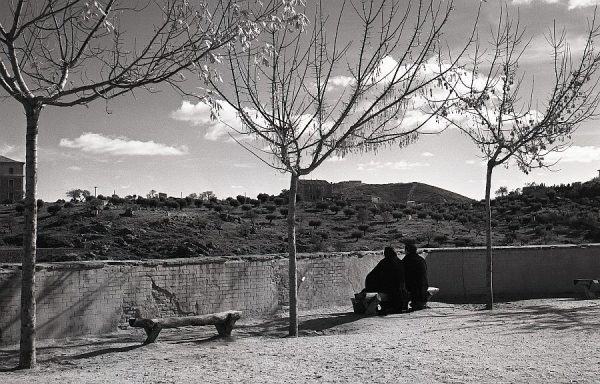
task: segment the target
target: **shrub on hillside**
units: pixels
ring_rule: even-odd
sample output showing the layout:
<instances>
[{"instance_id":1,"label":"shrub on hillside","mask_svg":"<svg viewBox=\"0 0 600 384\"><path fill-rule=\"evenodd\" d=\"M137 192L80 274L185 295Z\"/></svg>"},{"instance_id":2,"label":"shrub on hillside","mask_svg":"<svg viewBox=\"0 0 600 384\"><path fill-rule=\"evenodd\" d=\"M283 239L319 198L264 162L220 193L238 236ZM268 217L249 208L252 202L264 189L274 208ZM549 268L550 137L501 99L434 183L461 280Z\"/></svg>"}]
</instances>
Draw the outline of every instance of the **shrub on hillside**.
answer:
<instances>
[{"instance_id":1,"label":"shrub on hillside","mask_svg":"<svg viewBox=\"0 0 600 384\"><path fill-rule=\"evenodd\" d=\"M62 206L60 205L51 205L46 208L46 209L49 214L54 216L55 215L62 209Z\"/></svg>"},{"instance_id":2,"label":"shrub on hillside","mask_svg":"<svg viewBox=\"0 0 600 384\"><path fill-rule=\"evenodd\" d=\"M344 215L348 217L350 217L356 214L356 211L354 209L350 208L345 208L343 211Z\"/></svg>"},{"instance_id":3,"label":"shrub on hillside","mask_svg":"<svg viewBox=\"0 0 600 384\"><path fill-rule=\"evenodd\" d=\"M328 203L324 201L319 201L321 202L317 202L315 206L318 210L322 211L326 210L329 206L329 204Z\"/></svg>"},{"instance_id":4,"label":"shrub on hillside","mask_svg":"<svg viewBox=\"0 0 600 384\"><path fill-rule=\"evenodd\" d=\"M14 208L15 210L18 214L22 214L24 212L25 208L23 204L19 203L20 204L16 204Z\"/></svg>"},{"instance_id":5,"label":"shrub on hillside","mask_svg":"<svg viewBox=\"0 0 600 384\"><path fill-rule=\"evenodd\" d=\"M268 214L264 217L269 221L269 224L272 224L272 221L278 217L277 215L273 214Z\"/></svg>"},{"instance_id":6,"label":"shrub on hillside","mask_svg":"<svg viewBox=\"0 0 600 384\"><path fill-rule=\"evenodd\" d=\"M356 230L351 233L351 238L354 238L356 242L357 240L363 237L363 232L359 230Z\"/></svg>"},{"instance_id":7,"label":"shrub on hillside","mask_svg":"<svg viewBox=\"0 0 600 384\"><path fill-rule=\"evenodd\" d=\"M313 227L316 230L322 224L321 220L309 220L309 226Z\"/></svg>"},{"instance_id":8,"label":"shrub on hillside","mask_svg":"<svg viewBox=\"0 0 600 384\"><path fill-rule=\"evenodd\" d=\"M367 230L371 227L370 226L366 224L361 224L363 225L359 225L357 228L362 231L364 236L366 236L366 234Z\"/></svg>"}]
</instances>

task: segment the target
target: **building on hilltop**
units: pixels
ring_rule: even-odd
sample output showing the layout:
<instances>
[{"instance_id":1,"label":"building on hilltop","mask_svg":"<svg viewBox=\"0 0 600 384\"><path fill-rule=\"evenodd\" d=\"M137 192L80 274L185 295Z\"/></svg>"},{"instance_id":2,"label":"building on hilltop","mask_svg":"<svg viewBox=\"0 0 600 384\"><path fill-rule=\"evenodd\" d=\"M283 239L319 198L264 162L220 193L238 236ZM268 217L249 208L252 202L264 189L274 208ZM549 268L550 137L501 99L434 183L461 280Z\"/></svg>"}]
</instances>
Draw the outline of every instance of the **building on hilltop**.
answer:
<instances>
[{"instance_id":1,"label":"building on hilltop","mask_svg":"<svg viewBox=\"0 0 600 384\"><path fill-rule=\"evenodd\" d=\"M0 155L0 202L14 202L23 199L23 182L24 174L23 170L24 164L23 162L16 161Z\"/></svg>"},{"instance_id":2,"label":"building on hilltop","mask_svg":"<svg viewBox=\"0 0 600 384\"><path fill-rule=\"evenodd\" d=\"M298 187L297 194L302 201L321 201L327 199L331 199L333 195L333 188L332 184L324 180L298 180Z\"/></svg>"}]
</instances>

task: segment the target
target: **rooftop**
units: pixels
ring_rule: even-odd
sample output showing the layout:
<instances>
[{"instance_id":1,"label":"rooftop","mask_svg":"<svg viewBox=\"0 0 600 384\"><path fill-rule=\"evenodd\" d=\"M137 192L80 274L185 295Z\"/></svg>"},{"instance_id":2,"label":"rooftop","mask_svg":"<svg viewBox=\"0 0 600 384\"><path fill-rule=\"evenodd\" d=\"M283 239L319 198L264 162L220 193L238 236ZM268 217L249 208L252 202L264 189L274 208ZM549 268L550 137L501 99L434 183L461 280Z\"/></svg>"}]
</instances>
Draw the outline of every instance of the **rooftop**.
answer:
<instances>
[{"instance_id":1,"label":"rooftop","mask_svg":"<svg viewBox=\"0 0 600 384\"><path fill-rule=\"evenodd\" d=\"M24 162L14 160L4 156L0 155L0 163L15 163L24 164Z\"/></svg>"}]
</instances>

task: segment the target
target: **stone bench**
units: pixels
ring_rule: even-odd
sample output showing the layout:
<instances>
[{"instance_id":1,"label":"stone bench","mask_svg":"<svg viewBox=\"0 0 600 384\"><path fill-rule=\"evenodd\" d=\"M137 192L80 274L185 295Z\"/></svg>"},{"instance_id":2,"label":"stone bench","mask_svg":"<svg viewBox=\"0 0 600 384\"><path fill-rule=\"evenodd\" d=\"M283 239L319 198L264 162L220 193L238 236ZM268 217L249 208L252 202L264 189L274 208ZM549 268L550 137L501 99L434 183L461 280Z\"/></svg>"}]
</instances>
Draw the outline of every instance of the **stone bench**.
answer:
<instances>
[{"instance_id":1,"label":"stone bench","mask_svg":"<svg viewBox=\"0 0 600 384\"><path fill-rule=\"evenodd\" d=\"M596 292L600 290L600 283L599 279L574 279L574 285L583 287L586 298L593 299L597 298Z\"/></svg>"},{"instance_id":2,"label":"stone bench","mask_svg":"<svg viewBox=\"0 0 600 384\"><path fill-rule=\"evenodd\" d=\"M242 312L238 311L227 311L218 313L194 316L174 317L152 319L142 318L135 318L129 319L129 325L133 327L144 328L148 338L142 343L145 345L154 342L163 328L175 328L185 326L194 326L215 325L219 336L225 337L230 336L235 323L241 316Z\"/></svg>"}]
</instances>

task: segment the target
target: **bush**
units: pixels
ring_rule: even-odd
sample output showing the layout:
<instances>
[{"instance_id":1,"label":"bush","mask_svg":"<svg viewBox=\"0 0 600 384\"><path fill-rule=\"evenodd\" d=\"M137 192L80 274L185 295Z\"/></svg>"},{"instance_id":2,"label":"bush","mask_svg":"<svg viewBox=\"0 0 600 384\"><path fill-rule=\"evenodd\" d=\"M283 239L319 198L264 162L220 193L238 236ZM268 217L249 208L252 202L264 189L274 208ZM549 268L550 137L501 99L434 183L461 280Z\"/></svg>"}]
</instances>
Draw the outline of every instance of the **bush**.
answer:
<instances>
[{"instance_id":1,"label":"bush","mask_svg":"<svg viewBox=\"0 0 600 384\"><path fill-rule=\"evenodd\" d=\"M75 205L71 202L65 202L63 206L63 207L67 209L75 207L73 206Z\"/></svg>"},{"instance_id":2,"label":"bush","mask_svg":"<svg viewBox=\"0 0 600 384\"><path fill-rule=\"evenodd\" d=\"M356 214L356 211L354 209L350 208L345 208L343 211L344 215L348 217L350 217Z\"/></svg>"},{"instance_id":3,"label":"bush","mask_svg":"<svg viewBox=\"0 0 600 384\"><path fill-rule=\"evenodd\" d=\"M370 227L370 226L366 224L361 224L363 225L359 225L358 228L359 230L363 231L363 233L366 237L366 233L367 231Z\"/></svg>"},{"instance_id":4,"label":"bush","mask_svg":"<svg viewBox=\"0 0 600 384\"><path fill-rule=\"evenodd\" d=\"M266 208L268 212L272 213L276 211L277 207L278 206L271 204L269 204L264 207Z\"/></svg>"},{"instance_id":5,"label":"bush","mask_svg":"<svg viewBox=\"0 0 600 384\"><path fill-rule=\"evenodd\" d=\"M249 204L243 204L241 207L242 211L249 211L253 209L253 206Z\"/></svg>"},{"instance_id":6,"label":"bush","mask_svg":"<svg viewBox=\"0 0 600 384\"><path fill-rule=\"evenodd\" d=\"M20 203L15 205L15 210L18 214L22 214L24 212L25 208L23 204Z\"/></svg>"},{"instance_id":7,"label":"bush","mask_svg":"<svg viewBox=\"0 0 600 384\"><path fill-rule=\"evenodd\" d=\"M273 220L277 218L277 215L273 214L269 214L264 217L269 221L270 225L271 224Z\"/></svg>"},{"instance_id":8,"label":"bush","mask_svg":"<svg viewBox=\"0 0 600 384\"><path fill-rule=\"evenodd\" d=\"M419 212L417 215L417 216L419 219L423 219L427 218L427 213L425 212Z\"/></svg>"},{"instance_id":9,"label":"bush","mask_svg":"<svg viewBox=\"0 0 600 384\"><path fill-rule=\"evenodd\" d=\"M397 220L397 221L403 217L403 213L399 211L393 211L392 213L392 217Z\"/></svg>"},{"instance_id":10,"label":"bush","mask_svg":"<svg viewBox=\"0 0 600 384\"><path fill-rule=\"evenodd\" d=\"M280 208L279 211L282 216L287 216L288 214L288 208Z\"/></svg>"},{"instance_id":11,"label":"bush","mask_svg":"<svg viewBox=\"0 0 600 384\"><path fill-rule=\"evenodd\" d=\"M317 227L321 226L322 223L321 220L310 220L308 224L316 230L317 228Z\"/></svg>"},{"instance_id":12,"label":"bush","mask_svg":"<svg viewBox=\"0 0 600 384\"><path fill-rule=\"evenodd\" d=\"M194 200L194 206L198 208L202 207L203 203L203 201L199 199L195 199L197 200Z\"/></svg>"},{"instance_id":13,"label":"bush","mask_svg":"<svg viewBox=\"0 0 600 384\"><path fill-rule=\"evenodd\" d=\"M36 203L37 205L38 210L42 208L43 208L44 204L45 204L43 200L42 199L38 199Z\"/></svg>"},{"instance_id":14,"label":"bush","mask_svg":"<svg viewBox=\"0 0 600 384\"><path fill-rule=\"evenodd\" d=\"M379 213L380 212L379 208L375 207L370 207L369 210L371 213L375 215Z\"/></svg>"},{"instance_id":15,"label":"bush","mask_svg":"<svg viewBox=\"0 0 600 384\"><path fill-rule=\"evenodd\" d=\"M444 234L438 234L433 237L433 239L434 241L439 244L443 244L448 240L448 236Z\"/></svg>"},{"instance_id":16,"label":"bush","mask_svg":"<svg viewBox=\"0 0 600 384\"><path fill-rule=\"evenodd\" d=\"M323 211L329 207L329 204L327 202L321 201L316 203L316 208L321 211Z\"/></svg>"},{"instance_id":17,"label":"bush","mask_svg":"<svg viewBox=\"0 0 600 384\"><path fill-rule=\"evenodd\" d=\"M233 199L229 200L229 205L230 205L235 208L240 206L241 204L239 200L238 200Z\"/></svg>"},{"instance_id":18,"label":"bush","mask_svg":"<svg viewBox=\"0 0 600 384\"><path fill-rule=\"evenodd\" d=\"M433 213L429 216L431 216L431 218L437 222L442 220L443 218L442 214L437 213Z\"/></svg>"},{"instance_id":19,"label":"bush","mask_svg":"<svg viewBox=\"0 0 600 384\"><path fill-rule=\"evenodd\" d=\"M62 206L60 205L51 205L46 208L46 209L49 214L54 216L55 215L62 209ZM71 204L70 202L69 204Z\"/></svg>"},{"instance_id":20,"label":"bush","mask_svg":"<svg viewBox=\"0 0 600 384\"><path fill-rule=\"evenodd\" d=\"M354 238L356 242L357 240L363 237L363 232L358 230L351 232L351 238Z\"/></svg>"}]
</instances>

